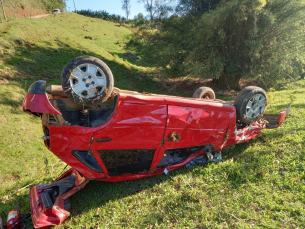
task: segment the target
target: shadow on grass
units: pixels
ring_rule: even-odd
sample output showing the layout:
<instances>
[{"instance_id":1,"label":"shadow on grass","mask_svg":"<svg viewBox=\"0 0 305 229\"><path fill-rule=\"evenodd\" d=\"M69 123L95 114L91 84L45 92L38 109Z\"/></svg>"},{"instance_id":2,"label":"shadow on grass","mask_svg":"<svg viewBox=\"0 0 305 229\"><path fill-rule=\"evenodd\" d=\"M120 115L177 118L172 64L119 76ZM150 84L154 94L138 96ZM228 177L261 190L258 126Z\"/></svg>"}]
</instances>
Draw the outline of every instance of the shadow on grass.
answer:
<instances>
[{"instance_id":1,"label":"shadow on grass","mask_svg":"<svg viewBox=\"0 0 305 229\"><path fill-rule=\"evenodd\" d=\"M23 99L20 99L16 100L13 95L10 91L6 91L4 92L0 92L0 102L2 105L6 105L11 107L14 108L18 108L23 105L22 104Z\"/></svg>"},{"instance_id":2,"label":"shadow on grass","mask_svg":"<svg viewBox=\"0 0 305 229\"><path fill-rule=\"evenodd\" d=\"M137 69L127 67L123 64L105 58L93 52L87 52L73 48L68 44L57 41L51 42L45 42L41 45L38 45L21 40L15 40L15 52L5 57L5 63L18 72L14 78L15 81L24 82L26 81L27 87L37 80L47 80L47 85L49 81L53 84L60 84L61 74L63 68L69 61L79 56L87 55L96 57L104 61L112 71L115 82L115 86L123 89L136 90L141 92L150 88L152 93L158 93L162 84L153 77L145 75ZM58 48L53 48L54 44L58 46ZM6 78L11 79L8 75Z\"/></svg>"},{"instance_id":3,"label":"shadow on grass","mask_svg":"<svg viewBox=\"0 0 305 229\"><path fill-rule=\"evenodd\" d=\"M114 183L91 181L84 190L71 197L72 205L72 209L71 211L72 215L80 215L91 210L93 208L97 209L97 208L105 206L109 203L122 199L126 197L135 195L143 191L154 194L154 187L159 185L160 183L167 182L174 186L175 185L174 181L176 176L186 174L190 174L190 177L194 177L201 176L205 170L208 174L209 167L214 165L216 163L209 163L204 165L188 168L183 167L170 172L168 176L164 175L165 174L138 180L129 181ZM238 190L242 185L249 183L257 183L262 179L256 174L265 169L265 165L261 164L258 157L268 154L268 150L264 151L246 152L246 153L250 155L251 159L245 159L245 152L251 144L255 144L257 142L247 142L227 149L223 154L223 161L224 165L234 157L243 159L234 163L234 166L223 170L221 168L217 169L215 176L222 176L222 172L228 175L224 182L226 182L234 191L234 189ZM199 200L188 195L188 193L183 193L184 199L188 202L196 202ZM252 153L256 153L255 157L251 157ZM202 192L209 192L203 189Z\"/></svg>"},{"instance_id":4,"label":"shadow on grass","mask_svg":"<svg viewBox=\"0 0 305 229\"><path fill-rule=\"evenodd\" d=\"M300 109L300 110L305 108L305 103L291 103L291 107L290 111L292 110L296 110ZM272 106L273 109L278 111L279 112L280 112L286 109L288 105L288 103L285 103L280 105L274 106Z\"/></svg>"},{"instance_id":5,"label":"shadow on grass","mask_svg":"<svg viewBox=\"0 0 305 229\"><path fill-rule=\"evenodd\" d=\"M93 208L103 207L108 203L131 196L135 195L144 191L146 191L154 193L154 188L161 183L172 180L175 176L183 174L190 173L191 168L182 168L170 172L169 175L159 175L138 180L126 181L113 183L109 182L97 181L90 181L88 185L82 190L70 198L71 200L71 214L75 216L80 215L84 213L89 211Z\"/></svg>"}]
</instances>

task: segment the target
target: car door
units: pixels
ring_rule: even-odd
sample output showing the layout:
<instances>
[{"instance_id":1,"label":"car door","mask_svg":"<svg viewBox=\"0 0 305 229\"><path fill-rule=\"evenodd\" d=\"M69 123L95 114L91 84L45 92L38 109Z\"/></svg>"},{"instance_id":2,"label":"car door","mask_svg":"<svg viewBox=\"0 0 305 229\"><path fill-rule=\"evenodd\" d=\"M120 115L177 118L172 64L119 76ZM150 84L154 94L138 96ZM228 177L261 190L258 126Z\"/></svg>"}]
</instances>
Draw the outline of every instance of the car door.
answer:
<instances>
[{"instance_id":1,"label":"car door","mask_svg":"<svg viewBox=\"0 0 305 229\"><path fill-rule=\"evenodd\" d=\"M189 147L207 144L212 144L216 146L222 143L226 130L229 124L229 112L218 109L211 107L201 108L181 106L169 105L168 108L168 116L165 135L166 136L165 147L169 149L185 147ZM173 139L175 133L179 139Z\"/></svg>"},{"instance_id":2,"label":"car door","mask_svg":"<svg viewBox=\"0 0 305 229\"><path fill-rule=\"evenodd\" d=\"M167 105L157 104L143 104L129 102L123 102L118 105L118 113L111 124L104 128L93 133L93 141L91 145L91 149L95 155L101 159L109 175L119 175L123 174L144 172L149 170L156 151L160 147L163 137L165 129L167 112Z\"/></svg>"},{"instance_id":3,"label":"car door","mask_svg":"<svg viewBox=\"0 0 305 229\"><path fill-rule=\"evenodd\" d=\"M157 168L167 167L167 165L176 164L183 161L193 154L200 151L206 145L213 145L217 150L222 143L223 143L229 123L230 113L218 107L214 108L212 105L204 107L192 107L173 105L168 105L168 111L167 124L166 126L164 144L160 153L160 158L156 161L158 164ZM153 163L155 167L157 164Z\"/></svg>"}]
</instances>

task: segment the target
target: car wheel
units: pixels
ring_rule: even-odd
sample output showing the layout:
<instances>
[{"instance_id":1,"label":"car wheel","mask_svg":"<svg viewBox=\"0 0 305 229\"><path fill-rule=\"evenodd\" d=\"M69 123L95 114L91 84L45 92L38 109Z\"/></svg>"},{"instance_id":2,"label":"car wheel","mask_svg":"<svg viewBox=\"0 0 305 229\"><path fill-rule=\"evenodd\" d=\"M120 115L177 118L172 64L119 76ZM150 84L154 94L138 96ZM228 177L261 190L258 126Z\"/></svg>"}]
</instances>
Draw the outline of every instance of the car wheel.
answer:
<instances>
[{"instance_id":1,"label":"car wheel","mask_svg":"<svg viewBox=\"0 0 305 229\"><path fill-rule=\"evenodd\" d=\"M213 89L212 89L208 87L201 87L199 88L194 92L193 97L194 98L211 99L215 99L216 97L214 92Z\"/></svg>"},{"instance_id":2,"label":"car wheel","mask_svg":"<svg viewBox=\"0 0 305 229\"><path fill-rule=\"evenodd\" d=\"M82 105L96 105L107 100L112 93L113 87L114 82L112 73L110 69L104 62L97 58L90 56L80 56L70 61L63 69L61 78L61 82L63 89L67 96L75 102Z\"/></svg>"},{"instance_id":3,"label":"car wheel","mask_svg":"<svg viewBox=\"0 0 305 229\"><path fill-rule=\"evenodd\" d=\"M237 119L238 120L243 123L248 124L252 123L259 119L263 114L267 105L267 94L262 88L254 86L250 86L241 90L239 94L237 96L234 101L234 105L236 109L236 113Z\"/></svg>"}]
</instances>

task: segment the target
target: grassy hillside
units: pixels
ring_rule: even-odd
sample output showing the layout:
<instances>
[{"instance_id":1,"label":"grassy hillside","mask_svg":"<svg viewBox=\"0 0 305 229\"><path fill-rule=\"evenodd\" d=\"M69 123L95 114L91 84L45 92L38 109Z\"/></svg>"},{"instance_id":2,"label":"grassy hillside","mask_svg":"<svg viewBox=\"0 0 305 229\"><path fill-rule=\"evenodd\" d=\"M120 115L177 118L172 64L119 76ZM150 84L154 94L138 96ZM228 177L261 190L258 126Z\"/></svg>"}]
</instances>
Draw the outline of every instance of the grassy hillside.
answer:
<instances>
[{"instance_id":1,"label":"grassy hillside","mask_svg":"<svg viewBox=\"0 0 305 229\"><path fill-rule=\"evenodd\" d=\"M165 175L139 180L118 183L90 182L85 189L71 197L71 215L60 228L222 228L248 228L252 227L281 228L305 228L305 184L304 140L305 130L305 113L304 82L298 82L288 86L291 90L268 92L269 102L268 111L277 113L285 108L288 103L292 103L291 116L282 126L274 130L265 130L261 136L249 142L225 150L222 162L197 167L180 169ZM61 70L67 62L80 55L93 55L105 61L113 71L116 86L125 89L158 93L166 92L157 69L149 67L149 60L133 60L122 55L128 51L123 49L125 38L131 33L127 28L114 26L116 24L69 13L38 19L22 19L0 25L0 181L0 200L5 199L0 205L0 215L5 219L8 211L18 207L25 215L29 210L28 188L7 198L3 197L29 184L49 183L58 175L66 165L47 151L41 139L42 133L39 119L22 112L21 103L29 85L36 80L45 79L50 84L60 84ZM185 95L184 90L191 85L181 85L171 93ZM92 40L83 38L91 35Z\"/></svg>"},{"instance_id":2,"label":"grassy hillside","mask_svg":"<svg viewBox=\"0 0 305 229\"><path fill-rule=\"evenodd\" d=\"M16 79L33 81L35 79L53 79L52 83L59 83L61 72L64 66L72 59L81 55L92 55L102 59L109 65L113 72L115 79L115 84L117 87L140 90L146 89L148 84L152 91L158 91L157 84L154 84L153 80L146 77L147 68L142 68L143 61L133 61L124 57L123 54L124 38L131 32L124 27L118 27L113 23L108 22L98 19L89 18L71 13L56 14L40 19L24 19L0 25L0 74L7 78L7 77ZM85 36L89 36L93 39L85 39ZM128 83L132 80L133 84Z\"/></svg>"}]
</instances>

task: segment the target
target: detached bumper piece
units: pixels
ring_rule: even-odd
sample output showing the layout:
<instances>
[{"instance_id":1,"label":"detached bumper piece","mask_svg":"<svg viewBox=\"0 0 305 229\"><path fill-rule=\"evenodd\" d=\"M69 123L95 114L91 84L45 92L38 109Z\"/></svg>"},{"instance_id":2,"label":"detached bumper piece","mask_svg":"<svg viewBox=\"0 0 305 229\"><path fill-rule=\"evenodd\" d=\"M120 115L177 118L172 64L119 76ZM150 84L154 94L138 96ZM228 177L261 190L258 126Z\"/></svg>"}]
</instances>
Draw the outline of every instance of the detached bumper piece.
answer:
<instances>
[{"instance_id":1,"label":"detached bumper piece","mask_svg":"<svg viewBox=\"0 0 305 229\"><path fill-rule=\"evenodd\" d=\"M60 177L54 182L50 184L43 184L35 186L30 189L30 194L31 214L33 223L35 228L38 228L53 225L58 225L62 223L70 214L69 210L70 208L70 203L68 199L73 194L81 189L90 181L83 176L74 169L70 169Z\"/></svg>"},{"instance_id":2,"label":"detached bumper piece","mask_svg":"<svg viewBox=\"0 0 305 229\"><path fill-rule=\"evenodd\" d=\"M279 127L284 121L286 119L290 112L291 106L291 104L288 104L287 108L279 114L264 114L263 117L268 122L266 126L267 129L271 129Z\"/></svg>"}]
</instances>

